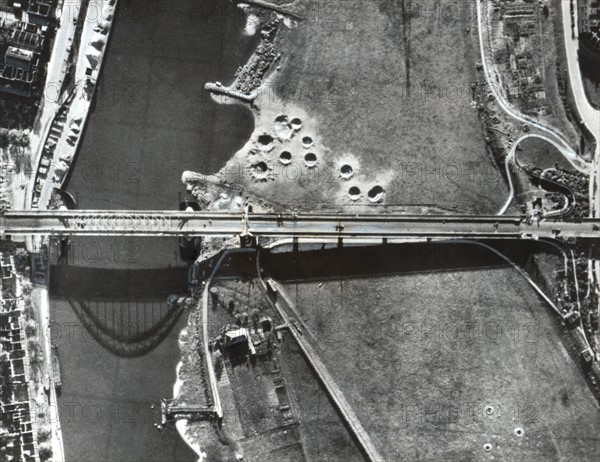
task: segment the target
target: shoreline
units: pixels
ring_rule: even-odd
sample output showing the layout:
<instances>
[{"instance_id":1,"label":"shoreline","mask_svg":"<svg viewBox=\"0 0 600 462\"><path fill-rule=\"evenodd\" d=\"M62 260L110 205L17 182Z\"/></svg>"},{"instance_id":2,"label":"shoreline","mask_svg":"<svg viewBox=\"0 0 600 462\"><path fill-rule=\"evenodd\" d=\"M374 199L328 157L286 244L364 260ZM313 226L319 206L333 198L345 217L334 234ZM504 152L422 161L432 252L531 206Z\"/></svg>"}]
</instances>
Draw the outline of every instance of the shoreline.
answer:
<instances>
[{"instance_id":1,"label":"shoreline","mask_svg":"<svg viewBox=\"0 0 600 462\"><path fill-rule=\"evenodd\" d=\"M88 7L102 8L102 17L95 22L84 22L79 47L79 51L73 77L74 85L70 93L64 93L59 100L63 102L57 108L43 140L43 148L35 166L35 174L27 186L25 208L47 209L51 200L53 189L63 189L74 166L91 112L91 108L98 88L98 84L114 27L119 0L106 4L100 0L91 0ZM44 181L40 177L43 159L48 163ZM97 60L95 65L90 61ZM96 30L99 26L101 31Z\"/></svg>"},{"instance_id":2,"label":"shoreline","mask_svg":"<svg viewBox=\"0 0 600 462\"><path fill-rule=\"evenodd\" d=\"M206 460L206 454L198 443L195 443L187 434L188 419L180 419L175 421L175 426L180 437L198 456L198 462L202 462ZM180 377L180 370L183 365L183 361L181 359L176 366L176 380L173 386L173 399L177 399L179 396L184 383ZM186 335L188 327L187 325L181 329L179 336Z\"/></svg>"}]
</instances>

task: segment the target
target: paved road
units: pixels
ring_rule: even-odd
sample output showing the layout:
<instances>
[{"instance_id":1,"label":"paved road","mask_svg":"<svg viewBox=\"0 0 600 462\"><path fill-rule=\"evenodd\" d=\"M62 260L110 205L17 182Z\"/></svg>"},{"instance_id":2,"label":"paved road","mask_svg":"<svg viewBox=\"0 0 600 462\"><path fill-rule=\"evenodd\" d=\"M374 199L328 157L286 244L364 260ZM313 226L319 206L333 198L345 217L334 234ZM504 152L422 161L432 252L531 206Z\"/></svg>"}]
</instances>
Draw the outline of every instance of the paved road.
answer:
<instances>
[{"instance_id":1,"label":"paved road","mask_svg":"<svg viewBox=\"0 0 600 462\"><path fill-rule=\"evenodd\" d=\"M74 5L68 3L63 11L57 14L61 17L47 68L47 73L42 98L42 108L31 137L31 153L35 172L37 170L52 121L60 106L60 93L66 74L66 68L69 50L72 45L76 27L72 20L74 12ZM35 178L33 174L27 186L27 191L24 197L25 203L20 206L25 209L30 207Z\"/></svg>"},{"instance_id":2,"label":"paved road","mask_svg":"<svg viewBox=\"0 0 600 462\"><path fill-rule=\"evenodd\" d=\"M585 93L578 58L578 50L579 44L578 40L577 19L577 8L575 8L575 29L573 35L571 28L570 1L561 1L562 13L562 18L564 33L564 37L568 68L569 80L570 87L573 93L577 107L578 112L582 122L593 134L598 139L600 131L600 111L596 110L589 102ZM600 151L597 145L596 154Z\"/></svg>"},{"instance_id":3,"label":"paved road","mask_svg":"<svg viewBox=\"0 0 600 462\"><path fill-rule=\"evenodd\" d=\"M528 134L521 137L514 142L508 154L505 159L505 168L506 174L509 184L509 195L505 203L498 213L498 215L503 215L506 211L514 199L515 193L515 189L510 168L510 164L514 162L517 147L519 146L521 142L528 138L539 138L548 142L560 150L560 146L552 139L540 134ZM567 158L573 167L578 170L581 171L579 166L571 162L571 159Z\"/></svg>"},{"instance_id":4,"label":"paved road","mask_svg":"<svg viewBox=\"0 0 600 462\"><path fill-rule=\"evenodd\" d=\"M554 140L562 155L572 163L578 165L580 170L589 171L589 165L579 157L562 135L555 129L519 112L505 101L498 84L493 78L492 72L488 65L485 52L485 20L482 9L482 0L477 0L478 33L479 33L480 50L484 72L491 91L494 97L503 111L516 120L524 124L529 124L530 126L542 131L546 137Z\"/></svg>"},{"instance_id":5,"label":"paved road","mask_svg":"<svg viewBox=\"0 0 600 462\"><path fill-rule=\"evenodd\" d=\"M82 141L82 133L76 135L76 140L71 144L67 139L74 134L70 128L75 121L80 129L84 129L88 118L91 102L88 98L88 94L85 83L87 79L86 74L89 64L86 54L89 50L91 42L98 34L94 29L101 25L109 25L108 33L104 37L107 41L112 31L112 23L108 20L102 20L103 6L112 12L116 9L116 4L110 8L105 0L90 0L87 10L80 13L83 17L83 23L79 46L79 52L75 66L74 77L76 84L74 91L73 100L68 107L65 117L65 121L59 138L53 152L53 157L47 175L47 179L43 181L38 206L42 209L46 209L54 189L63 187L68 175L61 175L61 179L58 183L53 180L61 158L70 157L72 163ZM106 45L99 54L98 72L101 68L105 55ZM76 11L71 11L71 16L65 19L68 24L72 24L71 18ZM56 111L59 109L57 104Z\"/></svg>"},{"instance_id":6,"label":"paved road","mask_svg":"<svg viewBox=\"0 0 600 462\"><path fill-rule=\"evenodd\" d=\"M575 238L600 239L600 219L584 219L581 223L563 221L547 220L532 225L523 221L521 217L436 215L381 215L251 214L246 218L244 214L170 211L9 211L0 217L0 228L2 235L111 236L220 236L227 237L250 234L257 236L285 238L339 238L345 240L359 240L370 239L376 241L413 238L431 238L500 239Z\"/></svg>"},{"instance_id":7,"label":"paved road","mask_svg":"<svg viewBox=\"0 0 600 462\"><path fill-rule=\"evenodd\" d=\"M589 102L585 93L579 64L578 53L578 9L574 7L574 31L571 27L571 20L570 1L562 0L561 5L562 19L570 85L581 121L585 125L595 138L596 142L596 148L590 174L590 217L600 217L600 193L598 189L600 182L600 111L596 110ZM600 281L600 259L592 262L597 281ZM600 315L600 302L597 310ZM597 283L595 287L598 292Z\"/></svg>"}]
</instances>

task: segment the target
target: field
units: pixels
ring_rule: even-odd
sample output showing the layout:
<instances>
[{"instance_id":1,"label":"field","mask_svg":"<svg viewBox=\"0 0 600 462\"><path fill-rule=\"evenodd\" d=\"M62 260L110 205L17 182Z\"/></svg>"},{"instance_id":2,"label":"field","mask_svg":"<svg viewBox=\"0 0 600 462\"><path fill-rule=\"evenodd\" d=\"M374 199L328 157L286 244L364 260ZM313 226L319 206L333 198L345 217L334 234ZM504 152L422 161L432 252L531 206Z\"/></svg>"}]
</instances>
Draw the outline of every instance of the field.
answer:
<instances>
[{"instance_id":1,"label":"field","mask_svg":"<svg viewBox=\"0 0 600 462\"><path fill-rule=\"evenodd\" d=\"M537 166L542 169L553 168L557 165L561 168L569 170L573 170L571 165L560 153L553 145L539 138L528 138L521 142L519 146L521 148L517 152L517 159L520 164L525 165Z\"/></svg>"},{"instance_id":2,"label":"field","mask_svg":"<svg viewBox=\"0 0 600 462\"><path fill-rule=\"evenodd\" d=\"M301 352L291 336L286 336L282 348L282 368L285 375L289 378L288 382L294 391L294 398L302 425L303 433L303 444L307 461L340 461L355 462L364 460L348 433L341 420L319 383L317 378L303 357Z\"/></svg>"},{"instance_id":3,"label":"field","mask_svg":"<svg viewBox=\"0 0 600 462\"><path fill-rule=\"evenodd\" d=\"M471 213L495 212L505 198L507 189L502 176L487 152L477 110L474 106L471 84L482 78L474 69L479 59L474 11L467 2L439 2L431 0L416 2L369 1L361 2L335 0L327 3L309 0L296 5L303 20L293 29L282 29L278 43L282 56L267 86L269 97L258 100L256 129L250 143L236 155L228 167L243 165L250 169L252 161L264 160L272 169L273 181L246 182L251 191L271 201L306 208L352 206L357 209L378 203L418 212L438 207L444 210ZM282 115L302 118L302 130L290 141L275 140L271 149L263 149L255 140L266 131L273 136L275 118ZM278 157L283 150L289 150L294 167L294 175L281 173ZM318 168L306 168L302 157L311 151L317 156ZM369 201L368 192L379 185L385 192L380 201ZM341 165L348 163L354 174L348 181L340 178ZM360 198L351 203L348 192L352 186L360 189ZM300 141L305 135L313 139L311 149L304 148ZM318 180L310 175L318 169L322 170Z\"/></svg>"},{"instance_id":4,"label":"field","mask_svg":"<svg viewBox=\"0 0 600 462\"><path fill-rule=\"evenodd\" d=\"M228 365L222 373L227 374L230 391L222 393L223 404L226 410L225 422L233 436L239 439L248 460L310 461L333 460L362 461L362 457L354 445L340 419L290 335L284 334L283 341L276 349L272 356L262 356L246 364ZM215 338L223 326L235 323L234 314L248 312L252 326L252 312L257 309L261 315L272 316L275 325L280 324L280 320L266 299L256 279L218 280L213 285L218 296L209 313L209 338ZM273 401L274 383L280 383L277 392L279 397L290 404L289 419ZM227 309L230 301L235 304L231 315ZM231 266L242 265L241 260L231 260ZM285 393L285 398L279 395Z\"/></svg>"},{"instance_id":5,"label":"field","mask_svg":"<svg viewBox=\"0 0 600 462\"><path fill-rule=\"evenodd\" d=\"M317 337L323 359L382 454L387 460L473 461L490 459L512 461L596 460L599 455L598 435L600 410L579 369L561 343L564 333L552 314L523 279L510 268L496 265L466 268L471 271L410 271L367 278L330 276L319 281L286 283L287 294L295 301L305 326Z\"/></svg>"}]
</instances>

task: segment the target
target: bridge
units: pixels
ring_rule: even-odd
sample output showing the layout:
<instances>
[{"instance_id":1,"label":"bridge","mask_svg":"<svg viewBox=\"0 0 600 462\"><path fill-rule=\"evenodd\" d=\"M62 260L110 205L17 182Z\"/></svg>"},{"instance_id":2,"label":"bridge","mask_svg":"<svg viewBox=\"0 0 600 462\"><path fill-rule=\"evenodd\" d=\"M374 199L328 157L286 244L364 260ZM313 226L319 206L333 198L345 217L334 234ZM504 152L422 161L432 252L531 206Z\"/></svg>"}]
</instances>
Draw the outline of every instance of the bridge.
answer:
<instances>
[{"instance_id":1,"label":"bridge","mask_svg":"<svg viewBox=\"0 0 600 462\"><path fill-rule=\"evenodd\" d=\"M36 211L8 211L0 216L0 228L2 237L11 235L98 236L208 236L225 237L249 235L276 238L311 238L315 239L336 238L345 241L356 241L391 242L412 239L577 239L600 240L600 219L587 218L576 221L544 220L533 223L520 216L419 215L379 214L295 214L168 211L110 211L84 210Z\"/></svg>"},{"instance_id":2,"label":"bridge","mask_svg":"<svg viewBox=\"0 0 600 462\"><path fill-rule=\"evenodd\" d=\"M214 408L211 406L196 405L198 406L181 406L175 405L173 399L161 399L161 424L166 425L169 421L178 419L195 420L211 420L215 417Z\"/></svg>"}]
</instances>

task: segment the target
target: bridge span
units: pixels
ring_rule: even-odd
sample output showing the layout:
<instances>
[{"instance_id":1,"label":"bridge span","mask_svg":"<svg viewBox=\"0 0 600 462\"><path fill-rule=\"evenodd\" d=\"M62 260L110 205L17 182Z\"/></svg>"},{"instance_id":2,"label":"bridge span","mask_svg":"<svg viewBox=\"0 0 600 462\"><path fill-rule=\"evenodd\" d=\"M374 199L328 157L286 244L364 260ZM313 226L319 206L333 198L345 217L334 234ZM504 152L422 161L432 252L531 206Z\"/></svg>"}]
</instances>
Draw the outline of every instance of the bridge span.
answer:
<instances>
[{"instance_id":1,"label":"bridge span","mask_svg":"<svg viewBox=\"0 0 600 462\"><path fill-rule=\"evenodd\" d=\"M378 214L288 214L191 212L183 211L106 211L90 210L32 211L8 211L0 216L1 235L107 236L208 236L229 237L237 235L248 235L278 238L335 238L347 241L358 240L387 241L414 239L542 239L569 238L595 240L600 239L600 219L585 218L577 222L552 220L531 223L519 216L420 215Z\"/></svg>"}]
</instances>

